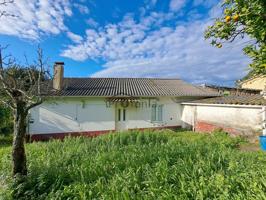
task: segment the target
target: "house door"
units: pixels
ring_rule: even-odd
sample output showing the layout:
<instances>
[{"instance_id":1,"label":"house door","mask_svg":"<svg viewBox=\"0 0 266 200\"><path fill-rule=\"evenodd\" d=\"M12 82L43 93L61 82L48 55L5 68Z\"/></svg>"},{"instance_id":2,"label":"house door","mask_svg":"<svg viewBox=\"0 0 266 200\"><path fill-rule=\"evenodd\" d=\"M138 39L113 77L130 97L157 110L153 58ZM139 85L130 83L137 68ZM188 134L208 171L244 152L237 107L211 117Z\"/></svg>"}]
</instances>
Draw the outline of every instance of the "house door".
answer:
<instances>
[{"instance_id":1,"label":"house door","mask_svg":"<svg viewBox=\"0 0 266 200\"><path fill-rule=\"evenodd\" d=\"M116 130L119 131L127 130L127 110L126 108L118 107L116 110Z\"/></svg>"}]
</instances>

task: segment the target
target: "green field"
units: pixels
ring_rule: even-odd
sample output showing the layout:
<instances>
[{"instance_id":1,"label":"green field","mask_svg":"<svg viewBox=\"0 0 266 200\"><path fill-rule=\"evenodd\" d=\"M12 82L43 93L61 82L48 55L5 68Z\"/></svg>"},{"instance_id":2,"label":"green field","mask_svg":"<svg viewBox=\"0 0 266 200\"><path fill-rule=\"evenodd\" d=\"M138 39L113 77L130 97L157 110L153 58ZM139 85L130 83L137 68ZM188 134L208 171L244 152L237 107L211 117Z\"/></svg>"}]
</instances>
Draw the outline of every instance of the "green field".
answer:
<instances>
[{"instance_id":1,"label":"green field","mask_svg":"<svg viewBox=\"0 0 266 200\"><path fill-rule=\"evenodd\" d=\"M239 145L245 141L239 138L231 138L222 133L216 133L208 135L186 132L161 131L153 132L144 132L118 133L104 135L94 138L69 138L62 141L55 141L34 143L26 145L28 158L29 176L21 183L13 183L10 177L11 166L10 147L0 147L0 199L53 199L261 199L266 199L266 154L259 151L255 152L239 151Z\"/></svg>"}]
</instances>

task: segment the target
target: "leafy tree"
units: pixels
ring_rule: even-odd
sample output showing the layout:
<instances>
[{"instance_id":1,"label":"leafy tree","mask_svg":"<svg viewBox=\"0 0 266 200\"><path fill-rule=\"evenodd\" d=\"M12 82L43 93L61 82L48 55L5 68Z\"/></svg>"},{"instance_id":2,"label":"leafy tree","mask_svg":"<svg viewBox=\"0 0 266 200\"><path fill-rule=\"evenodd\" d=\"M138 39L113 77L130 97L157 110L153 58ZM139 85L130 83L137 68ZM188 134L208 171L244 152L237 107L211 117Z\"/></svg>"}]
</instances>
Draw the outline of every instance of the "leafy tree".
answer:
<instances>
[{"instance_id":1,"label":"leafy tree","mask_svg":"<svg viewBox=\"0 0 266 200\"><path fill-rule=\"evenodd\" d=\"M227 42L233 42L237 38L242 38L246 37L250 39L250 40L243 49L244 53L252 59L252 63L250 65L252 74L266 74L266 0L224 0L221 6L223 10L223 15L219 18L216 19L213 25L208 27L205 33L205 39L212 39L211 44L219 48L222 48L222 43Z\"/></svg>"}]
</instances>

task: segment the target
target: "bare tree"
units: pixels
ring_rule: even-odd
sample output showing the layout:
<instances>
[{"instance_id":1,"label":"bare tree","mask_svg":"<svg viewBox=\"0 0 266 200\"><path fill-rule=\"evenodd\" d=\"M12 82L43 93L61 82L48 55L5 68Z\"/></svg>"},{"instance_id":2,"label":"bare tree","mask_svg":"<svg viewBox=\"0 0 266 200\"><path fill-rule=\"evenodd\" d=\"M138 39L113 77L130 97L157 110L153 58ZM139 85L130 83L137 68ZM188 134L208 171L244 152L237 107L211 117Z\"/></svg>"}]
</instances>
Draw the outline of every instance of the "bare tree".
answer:
<instances>
[{"instance_id":1,"label":"bare tree","mask_svg":"<svg viewBox=\"0 0 266 200\"><path fill-rule=\"evenodd\" d=\"M9 5L14 3L14 0L0 0L0 8L4 8L8 6ZM4 16L9 17L9 16L11 17L15 17L17 16L13 14L8 12L4 9L2 9L4 10L0 9L0 17Z\"/></svg>"},{"instance_id":2,"label":"bare tree","mask_svg":"<svg viewBox=\"0 0 266 200\"><path fill-rule=\"evenodd\" d=\"M27 118L29 110L34 107L39 105L43 102L44 98L44 94L48 92L49 86L49 68L43 58L43 52L39 47L37 52L38 56L37 60L32 64L26 64L26 67L16 63L15 59L10 56L3 57L2 52L4 48L0 48L0 102L5 105L12 109L13 113L14 123L14 130L13 145L12 154L13 174L14 176L18 174L23 175L27 175L27 171L25 149L24 145L26 136Z\"/></svg>"}]
</instances>

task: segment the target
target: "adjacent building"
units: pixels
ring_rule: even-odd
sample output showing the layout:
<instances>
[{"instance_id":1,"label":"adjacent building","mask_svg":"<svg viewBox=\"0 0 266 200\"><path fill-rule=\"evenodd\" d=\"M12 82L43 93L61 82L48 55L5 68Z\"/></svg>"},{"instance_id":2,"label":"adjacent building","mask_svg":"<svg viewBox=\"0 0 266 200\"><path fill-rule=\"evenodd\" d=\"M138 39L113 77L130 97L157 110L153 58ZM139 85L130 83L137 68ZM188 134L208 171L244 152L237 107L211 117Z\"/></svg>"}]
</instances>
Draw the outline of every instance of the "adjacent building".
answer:
<instances>
[{"instance_id":1,"label":"adjacent building","mask_svg":"<svg viewBox=\"0 0 266 200\"><path fill-rule=\"evenodd\" d=\"M253 95L236 95L224 96L212 98L208 98L187 102L182 102L183 108L182 116L182 120L184 123L184 128L192 128L196 131L201 132L210 132L218 129L223 130L231 134L236 135L242 135L250 137L261 135L263 126L263 117L264 113L263 109L266 105L266 99L262 95L257 94Z\"/></svg>"},{"instance_id":2,"label":"adjacent building","mask_svg":"<svg viewBox=\"0 0 266 200\"><path fill-rule=\"evenodd\" d=\"M258 76L252 76L252 77L245 80L240 81L238 84L241 88L246 89L252 89L261 90L261 91L265 89L266 85L266 75L262 75Z\"/></svg>"}]
</instances>

